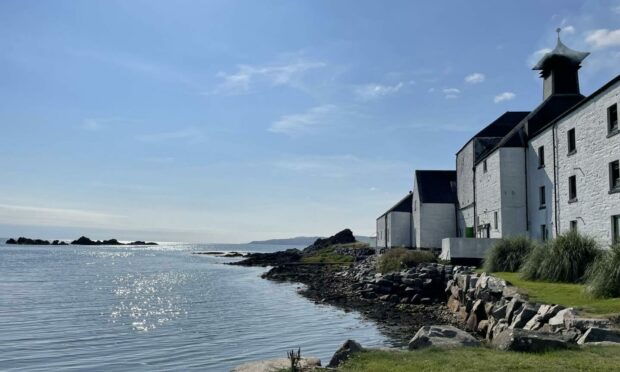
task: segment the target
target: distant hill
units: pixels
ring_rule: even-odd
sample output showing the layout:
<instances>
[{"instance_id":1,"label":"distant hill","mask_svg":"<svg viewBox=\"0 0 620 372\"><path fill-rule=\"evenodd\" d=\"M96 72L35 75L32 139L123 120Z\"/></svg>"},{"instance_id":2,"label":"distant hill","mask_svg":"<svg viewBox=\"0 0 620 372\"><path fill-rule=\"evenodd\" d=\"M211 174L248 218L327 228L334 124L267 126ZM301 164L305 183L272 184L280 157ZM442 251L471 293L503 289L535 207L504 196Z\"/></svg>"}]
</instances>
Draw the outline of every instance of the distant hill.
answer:
<instances>
[{"instance_id":1,"label":"distant hill","mask_svg":"<svg viewBox=\"0 0 620 372\"><path fill-rule=\"evenodd\" d=\"M253 241L248 244L281 245L290 245L307 246L312 244L318 239L324 237L293 237L295 238L273 239L258 241ZM361 242L368 243L370 242L370 237L364 236L355 236L356 240Z\"/></svg>"}]
</instances>

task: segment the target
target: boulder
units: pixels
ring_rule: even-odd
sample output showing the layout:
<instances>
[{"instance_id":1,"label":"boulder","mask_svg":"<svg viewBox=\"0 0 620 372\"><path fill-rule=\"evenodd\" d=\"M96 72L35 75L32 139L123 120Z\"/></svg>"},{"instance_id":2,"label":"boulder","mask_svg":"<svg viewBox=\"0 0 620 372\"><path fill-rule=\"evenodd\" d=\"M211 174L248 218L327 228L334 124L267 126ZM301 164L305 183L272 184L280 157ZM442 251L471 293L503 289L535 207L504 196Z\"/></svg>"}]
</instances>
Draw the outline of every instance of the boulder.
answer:
<instances>
[{"instance_id":1,"label":"boulder","mask_svg":"<svg viewBox=\"0 0 620 372\"><path fill-rule=\"evenodd\" d=\"M471 346L480 346L480 342L468 333L450 325L435 325L422 327L410 341L408 347L410 350L423 348L432 346L435 347L448 347Z\"/></svg>"},{"instance_id":2,"label":"boulder","mask_svg":"<svg viewBox=\"0 0 620 372\"><path fill-rule=\"evenodd\" d=\"M568 330L573 328L578 330L584 332L591 328L610 328L611 324L610 320L606 319L598 318L585 318L574 316L568 316L566 314L564 318L565 322L565 326Z\"/></svg>"},{"instance_id":3,"label":"boulder","mask_svg":"<svg viewBox=\"0 0 620 372\"><path fill-rule=\"evenodd\" d=\"M17 244L17 241L15 239L11 238L9 239L4 243L7 244Z\"/></svg>"},{"instance_id":4,"label":"boulder","mask_svg":"<svg viewBox=\"0 0 620 372\"><path fill-rule=\"evenodd\" d=\"M494 318L498 319L502 319L506 317L506 315L507 305L504 305L497 307L493 310L492 314Z\"/></svg>"},{"instance_id":5,"label":"boulder","mask_svg":"<svg viewBox=\"0 0 620 372\"><path fill-rule=\"evenodd\" d=\"M593 327L591 327L578 339L577 344L582 345L587 344L616 343L620 343L620 330L605 329Z\"/></svg>"},{"instance_id":6,"label":"boulder","mask_svg":"<svg viewBox=\"0 0 620 372\"><path fill-rule=\"evenodd\" d=\"M569 319L575 316L576 314L573 308L567 308L557 312L557 314L548 320L549 327L553 330L559 329L565 327L565 318Z\"/></svg>"},{"instance_id":7,"label":"boulder","mask_svg":"<svg viewBox=\"0 0 620 372\"><path fill-rule=\"evenodd\" d=\"M512 322L513 318L516 313L521 307L523 305L523 301L517 296L518 297L513 297L507 305L505 318L509 324Z\"/></svg>"},{"instance_id":8,"label":"boulder","mask_svg":"<svg viewBox=\"0 0 620 372\"><path fill-rule=\"evenodd\" d=\"M564 349L568 347L568 342L558 335L552 334L529 331L521 329L512 329L508 328L493 337L492 346L498 349L506 351L533 352L542 352L555 349Z\"/></svg>"},{"instance_id":9,"label":"boulder","mask_svg":"<svg viewBox=\"0 0 620 372\"><path fill-rule=\"evenodd\" d=\"M349 339L343 343L339 349L335 352L327 366L329 368L335 368L350 358L353 354L358 353L364 351L364 348L360 344L353 340Z\"/></svg>"},{"instance_id":10,"label":"boulder","mask_svg":"<svg viewBox=\"0 0 620 372\"><path fill-rule=\"evenodd\" d=\"M513 321L510 326L510 328L523 328L528 322L530 320L537 314L538 308L532 305L526 303L522 308L519 313L515 316Z\"/></svg>"},{"instance_id":11,"label":"boulder","mask_svg":"<svg viewBox=\"0 0 620 372\"><path fill-rule=\"evenodd\" d=\"M303 254L308 254L326 247L337 244L345 244L357 242L351 230L349 229L345 229L328 238L318 238L314 243L303 250Z\"/></svg>"},{"instance_id":12,"label":"boulder","mask_svg":"<svg viewBox=\"0 0 620 372\"><path fill-rule=\"evenodd\" d=\"M476 330L479 335L483 336L483 337L487 335L489 326L489 321L487 320L483 320L479 322Z\"/></svg>"}]
</instances>

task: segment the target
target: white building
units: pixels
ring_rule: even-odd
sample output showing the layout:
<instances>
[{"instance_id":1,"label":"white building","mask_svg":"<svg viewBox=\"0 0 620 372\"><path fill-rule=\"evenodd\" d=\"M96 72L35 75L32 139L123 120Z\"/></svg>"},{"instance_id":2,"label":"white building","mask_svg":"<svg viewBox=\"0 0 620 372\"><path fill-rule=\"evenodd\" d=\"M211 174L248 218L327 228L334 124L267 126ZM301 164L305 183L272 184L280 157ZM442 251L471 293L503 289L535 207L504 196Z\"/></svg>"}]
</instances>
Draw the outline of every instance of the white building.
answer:
<instances>
[{"instance_id":1,"label":"white building","mask_svg":"<svg viewBox=\"0 0 620 372\"><path fill-rule=\"evenodd\" d=\"M413 227L412 225L414 247L421 249L441 249L442 239L456 236L456 215L455 211L456 203L456 172L443 170L416 170L415 175L413 197Z\"/></svg>"},{"instance_id":2,"label":"white building","mask_svg":"<svg viewBox=\"0 0 620 372\"><path fill-rule=\"evenodd\" d=\"M435 184L441 176L437 171L417 171L413 195L411 238L412 246L420 248L440 248L442 239L449 238L444 243L462 246L473 246L471 241L461 245L458 239L471 238L500 238L522 235L535 239L544 240L574 228L594 238L603 246L620 242L620 140L618 120L618 107L620 103L620 75L586 98L580 93L578 74L581 62L590 54L572 50L564 45L558 37L557 45L538 62L533 70L539 70L543 81L543 102L530 112L507 112L488 125L468 141L456 154L455 191L451 201L449 191L439 192ZM436 203L433 198L439 195L445 198L442 203ZM434 196L430 200L426 192L432 192ZM481 241L480 246L489 246Z\"/></svg>"},{"instance_id":3,"label":"white building","mask_svg":"<svg viewBox=\"0 0 620 372\"><path fill-rule=\"evenodd\" d=\"M412 192L409 192L408 194L382 215L376 219L377 232L376 239L376 248L381 249L396 247L413 247L411 230L412 224Z\"/></svg>"}]
</instances>

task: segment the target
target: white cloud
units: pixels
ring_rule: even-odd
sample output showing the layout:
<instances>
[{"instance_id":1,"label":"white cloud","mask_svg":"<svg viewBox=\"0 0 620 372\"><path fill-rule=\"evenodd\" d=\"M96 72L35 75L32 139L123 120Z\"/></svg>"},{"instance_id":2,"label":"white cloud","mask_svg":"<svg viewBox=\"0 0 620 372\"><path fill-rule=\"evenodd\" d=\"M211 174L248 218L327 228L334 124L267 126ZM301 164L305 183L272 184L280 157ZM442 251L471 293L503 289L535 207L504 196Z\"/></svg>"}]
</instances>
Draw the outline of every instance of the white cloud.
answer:
<instances>
[{"instance_id":1,"label":"white cloud","mask_svg":"<svg viewBox=\"0 0 620 372\"><path fill-rule=\"evenodd\" d=\"M357 97L360 99L365 101L377 99L385 96L397 93L404 85L403 81L393 85L369 84L358 86L354 90Z\"/></svg>"},{"instance_id":2,"label":"white cloud","mask_svg":"<svg viewBox=\"0 0 620 372\"><path fill-rule=\"evenodd\" d=\"M576 31L574 26L570 25L566 26L563 26L561 29L563 34L574 34L575 32Z\"/></svg>"},{"instance_id":3,"label":"white cloud","mask_svg":"<svg viewBox=\"0 0 620 372\"><path fill-rule=\"evenodd\" d=\"M527 61L527 65L530 67L534 66L544 55L552 51L551 50L550 48L543 48L534 52L528 57Z\"/></svg>"},{"instance_id":4,"label":"white cloud","mask_svg":"<svg viewBox=\"0 0 620 372\"><path fill-rule=\"evenodd\" d=\"M298 60L293 62L267 65L241 65L237 66L237 71L232 73L219 72L216 76L223 81L210 93L217 94L243 94L249 92L253 84L262 82L273 86L286 85L295 87L298 86L305 73L311 70L325 67L327 63L316 61Z\"/></svg>"},{"instance_id":5,"label":"white cloud","mask_svg":"<svg viewBox=\"0 0 620 372\"><path fill-rule=\"evenodd\" d=\"M494 97L494 101L495 103L499 103L504 101L508 101L514 99L516 96L516 94L512 92L504 92L500 94L499 94Z\"/></svg>"},{"instance_id":6,"label":"white cloud","mask_svg":"<svg viewBox=\"0 0 620 372\"><path fill-rule=\"evenodd\" d=\"M379 174L392 174L396 171L402 174L407 174L410 164L406 162L396 162L372 158L361 158L352 154L339 154L335 155L319 155L297 156L288 156L281 160L274 161L274 167L290 172L299 173L313 177L334 178L359 177L366 179L368 174L378 175Z\"/></svg>"},{"instance_id":7,"label":"white cloud","mask_svg":"<svg viewBox=\"0 0 620 372\"><path fill-rule=\"evenodd\" d=\"M336 106L328 104L312 108L305 112L300 114L295 114L285 115L271 125L268 130L271 132L285 134L293 137L305 133L313 131L316 127L328 124L328 122L333 120L333 116L337 111Z\"/></svg>"},{"instance_id":8,"label":"white cloud","mask_svg":"<svg viewBox=\"0 0 620 372\"><path fill-rule=\"evenodd\" d=\"M165 142L175 140L187 140L193 143L202 141L204 138L204 133L198 128L191 127L175 131L153 133L140 135L136 137L137 140L143 142L149 142L153 143L158 142Z\"/></svg>"},{"instance_id":9,"label":"white cloud","mask_svg":"<svg viewBox=\"0 0 620 372\"><path fill-rule=\"evenodd\" d=\"M620 14L620 5L619 5L612 7L612 9L611 10L616 13L619 14Z\"/></svg>"},{"instance_id":10,"label":"white cloud","mask_svg":"<svg viewBox=\"0 0 620 372\"><path fill-rule=\"evenodd\" d=\"M478 72L474 73L473 73L465 77L465 82L471 84L475 84L484 82L485 79L485 75L481 73L476 73Z\"/></svg>"},{"instance_id":11,"label":"white cloud","mask_svg":"<svg viewBox=\"0 0 620 372\"><path fill-rule=\"evenodd\" d=\"M458 97L461 92L458 88L446 88L441 91L444 93L444 97L447 99L454 99L458 98Z\"/></svg>"},{"instance_id":12,"label":"white cloud","mask_svg":"<svg viewBox=\"0 0 620 372\"><path fill-rule=\"evenodd\" d=\"M616 46L620 46L620 29L613 30L603 29L599 29L592 31L588 32L585 41L589 44L596 48L603 48Z\"/></svg>"}]
</instances>

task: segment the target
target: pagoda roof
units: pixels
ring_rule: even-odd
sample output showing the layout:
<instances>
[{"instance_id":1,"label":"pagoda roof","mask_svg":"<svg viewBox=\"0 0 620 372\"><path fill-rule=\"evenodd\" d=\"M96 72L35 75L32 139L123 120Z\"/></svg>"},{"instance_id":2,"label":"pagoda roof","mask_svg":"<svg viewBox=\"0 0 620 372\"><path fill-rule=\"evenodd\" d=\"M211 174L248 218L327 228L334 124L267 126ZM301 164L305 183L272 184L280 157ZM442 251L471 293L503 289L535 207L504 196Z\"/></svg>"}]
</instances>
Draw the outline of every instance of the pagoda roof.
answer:
<instances>
[{"instance_id":1,"label":"pagoda roof","mask_svg":"<svg viewBox=\"0 0 620 372\"><path fill-rule=\"evenodd\" d=\"M533 70L542 70L546 68L547 63L554 59L560 58L569 60L572 63L576 65L580 64L590 53L577 51L570 48L563 44L558 35L557 43L554 49L543 56L533 68Z\"/></svg>"}]
</instances>

